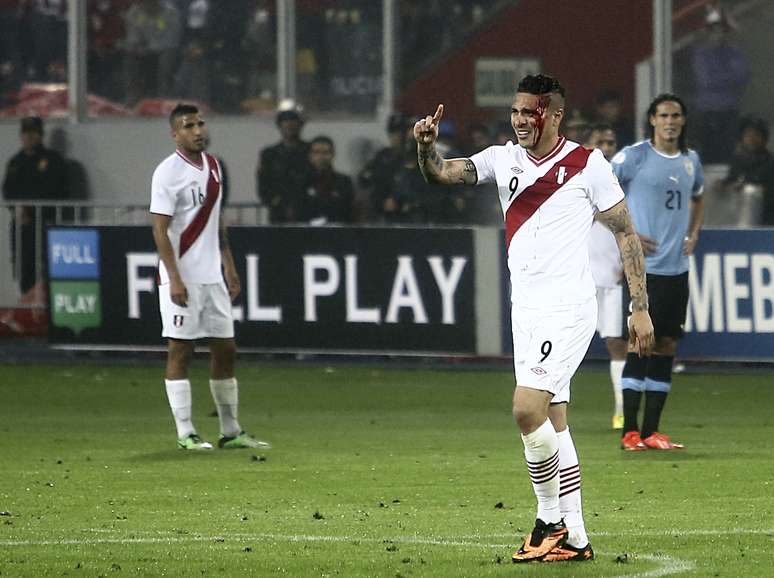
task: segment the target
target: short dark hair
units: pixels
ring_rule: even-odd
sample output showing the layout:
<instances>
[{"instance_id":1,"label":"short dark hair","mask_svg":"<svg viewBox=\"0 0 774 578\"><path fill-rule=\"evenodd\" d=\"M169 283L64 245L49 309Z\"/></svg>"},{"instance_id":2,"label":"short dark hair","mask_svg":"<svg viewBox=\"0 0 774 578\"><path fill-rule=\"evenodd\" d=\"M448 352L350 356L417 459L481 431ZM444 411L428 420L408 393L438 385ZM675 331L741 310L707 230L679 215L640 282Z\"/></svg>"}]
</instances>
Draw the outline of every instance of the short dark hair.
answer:
<instances>
[{"instance_id":1,"label":"short dark hair","mask_svg":"<svg viewBox=\"0 0 774 578\"><path fill-rule=\"evenodd\" d=\"M739 137L741 138L746 130L754 130L760 133L766 143L768 142L769 136L769 126L765 119L761 118L748 116L743 118L740 122L739 129Z\"/></svg>"},{"instance_id":2,"label":"short dark hair","mask_svg":"<svg viewBox=\"0 0 774 578\"><path fill-rule=\"evenodd\" d=\"M169 116L169 122L170 126L174 128L175 122L179 117L190 114L195 114L199 113L198 107L192 104L184 103L178 103L175 107L171 112Z\"/></svg>"},{"instance_id":3,"label":"short dark hair","mask_svg":"<svg viewBox=\"0 0 774 578\"><path fill-rule=\"evenodd\" d=\"M43 121L40 117L34 116L28 116L30 117L25 117L21 120L20 129L20 133L33 132L42 135L43 133Z\"/></svg>"},{"instance_id":4,"label":"short dark hair","mask_svg":"<svg viewBox=\"0 0 774 578\"><path fill-rule=\"evenodd\" d=\"M593 124L590 128L590 132L596 131L600 132L607 131L613 131L615 134L615 129L610 124L602 122Z\"/></svg>"},{"instance_id":5,"label":"short dark hair","mask_svg":"<svg viewBox=\"0 0 774 578\"><path fill-rule=\"evenodd\" d=\"M595 95L595 105L601 105L608 102L616 102L621 103L622 99L621 93L614 89L603 89Z\"/></svg>"},{"instance_id":6,"label":"short dark hair","mask_svg":"<svg viewBox=\"0 0 774 578\"><path fill-rule=\"evenodd\" d=\"M522 78L517 87L517 92L527 93L535 95L552 94L558 94L565 98L565 90L558 80L550 76L542 74L528 75Z\"/></svg>"},{"instance_id":7,"label":"short dark hair","mask_svg":"<svg viewBox=\"0 0 774 578\"><path fill-rule=\"evenodd\" d=\"M650 118L655 116L658 106L665 102L673 102L679 104L681 108L683 116L687 119L688 112L684 101L678 96L672 93L662 93L657 96L650 104L647 111L647 125L649 132L649 138L652 143L654 136L654 128L650 122ZM685 152L687 149L686 138L687 140L687 120L683 127L680 135L678 139L678 146L681 151Z\"/></svg>"},{"instance_id":8,"label":"short dark hair","mask_svg":"<svg viewBox=\"0 0 774 578\"><path fill-rule=\"evenodd\" d=\"M326 144L330 146L333 151L335 151L335 146L333 140L329 137L324 135L320 135L310 140L310 148L316 144Z\"/></svg>"},{"instance_id":9,"label":"short dark hair","mask_svg":"<svg viewBox=\"0 0 774 578\"><path fill-rule=\"evenodd\" d=\"M276 116L276 123L278 124L284 121L291 120L297 121L303 124L303 119L301 115L297 110L293 109L289 109L287 110L283 110L278 112Z\"/></svg>"}]
</instances>

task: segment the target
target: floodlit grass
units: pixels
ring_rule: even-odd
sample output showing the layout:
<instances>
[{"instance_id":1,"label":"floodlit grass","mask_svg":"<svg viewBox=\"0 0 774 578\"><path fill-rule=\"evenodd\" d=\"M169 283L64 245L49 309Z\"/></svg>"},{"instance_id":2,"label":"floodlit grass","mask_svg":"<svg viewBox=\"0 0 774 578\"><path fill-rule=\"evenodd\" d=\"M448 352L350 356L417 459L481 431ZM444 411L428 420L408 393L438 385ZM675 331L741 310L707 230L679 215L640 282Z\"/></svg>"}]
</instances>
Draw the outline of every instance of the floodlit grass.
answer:
<instances>
[{"instance_id":1,"label":"floodlit grass","mask_svg":"<svg viewBox=\"0 0 774 578\"><path fill-rule=\"evenodd\" d=\"M534 521L534 499L522 458L521 443L510 414L511 376L506 372L451 371L447 366L404 371L374 367L243 365L239 369L242 423L249 431L275 444L264 460L250 451L214 451L204 454L178 451L158 365L0 366L0 576L290 576L395 577L630 576L771 576L774 546L774 456L771 443L774 379L770 376L678 375L662 429L688 446L683 452L622 453L609 426L612 401L606 372L582 372L574 386L570 419L583 470L586 521L598 559L590 564L511 565L510 554ZM202 437L216 442L217 418L212 418L205 366L200 360L193 371L195 422Z\"/></svg>"}]
</instances>

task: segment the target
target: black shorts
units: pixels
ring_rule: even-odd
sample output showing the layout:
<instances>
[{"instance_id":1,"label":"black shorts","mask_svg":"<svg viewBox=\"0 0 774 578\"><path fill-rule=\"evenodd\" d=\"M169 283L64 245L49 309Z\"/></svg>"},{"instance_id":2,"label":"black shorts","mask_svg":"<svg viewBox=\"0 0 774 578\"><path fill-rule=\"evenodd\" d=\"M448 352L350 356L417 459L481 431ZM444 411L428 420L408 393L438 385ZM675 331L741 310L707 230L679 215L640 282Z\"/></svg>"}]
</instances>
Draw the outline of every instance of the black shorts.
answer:
<instances>
[{"instance_id":1,"label":"black shorts","mask_svg":"<svg viewBox=\"0 0 774 578\"><path fill-rule=\"evenodd\" d=\"M688 272L678 275L663 275L647 274L646 281L649 304L649 312L654 326L656 338L663 337L679 338L683 337L689 295ZM627 283L623 283L624 293L623 299L624 313L624 335L628 337L628 318L630 314L630 304L631 300Z\"/></svg>"}]
</instances>

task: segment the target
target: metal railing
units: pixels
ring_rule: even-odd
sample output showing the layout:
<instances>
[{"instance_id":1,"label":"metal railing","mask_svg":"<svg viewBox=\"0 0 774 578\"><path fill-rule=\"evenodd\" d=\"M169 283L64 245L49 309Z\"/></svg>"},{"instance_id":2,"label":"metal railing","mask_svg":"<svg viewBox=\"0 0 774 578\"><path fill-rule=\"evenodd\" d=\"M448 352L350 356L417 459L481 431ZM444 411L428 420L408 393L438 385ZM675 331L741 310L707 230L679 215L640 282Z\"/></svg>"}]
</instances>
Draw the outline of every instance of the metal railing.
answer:
<instances>
[{"instance_id":1,"label":"metal railing","mask_svg":"<svg viewBox=\"0 0 774 578\"><path fill-rule=\"evenodd\" d=\"M81 201L26 201L22 202L0 202L0 309L45 309L47 304L32 295L25 299L25 295L34 289L44 277L44 266L45 228L52 226L149 226L151 221L147 204L122 204ZM242 225L253 226L265 224L267 220L265 207L256 203L232 203L222 210L227 225Z\"/></svg>"}]
</instances>

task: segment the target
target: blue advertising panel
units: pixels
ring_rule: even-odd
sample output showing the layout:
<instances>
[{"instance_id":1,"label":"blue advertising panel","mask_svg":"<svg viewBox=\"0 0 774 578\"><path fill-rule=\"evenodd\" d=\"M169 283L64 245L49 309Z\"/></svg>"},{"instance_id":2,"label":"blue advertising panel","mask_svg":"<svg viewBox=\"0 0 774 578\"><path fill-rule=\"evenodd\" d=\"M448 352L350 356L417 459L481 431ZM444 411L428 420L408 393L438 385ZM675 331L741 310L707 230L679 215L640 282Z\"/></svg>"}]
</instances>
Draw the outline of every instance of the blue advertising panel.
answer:
<instances>
[{"instance_id":1,"label":"blue advertising panel","mask_svg":"<svg viewBox=\"0 0 774 578\"><path fill-rule=\"evenodd\" d=\"M744 361L774 361L774 229L737 230L733 229L704 229L694 254L690 260L690 295L685 327L686 332L678 347L678 358L688 360ZM598 359L608 357L603 341L596 336L586 357ZM512 355L510 324L506 322L503 326L503 355ZM508 289L503 290L503 317L509 321ZM507 287L507 271L503 271L503 284Z\"/></svg>"},{"instance_id":2,"label":"blue advertising panel","mask_svg":"<svg viewBox=\"0 0 774 578\"><path fill-rule=\"evenodd\" d=\"M691 259L690 286L690 298L686 322L686 336L679 345L678 356L687 359L714 359L749 361L774 360L774 229L736 230L709 229L703 231L695 253Z\"/></svg>"},{"instance_id":3,"label":"blue advertising panel","mask_svg":"<svg viewBox=\"0 0 774 578\"><path fill-rule=\"evenodd\" d=\"M100 270L100 257L98 232L93 229L79 229L71 228L65 229L53 228L48 230L48 267L49 277L53 279L98 279Z\"/></svg>"}]
</instances>

